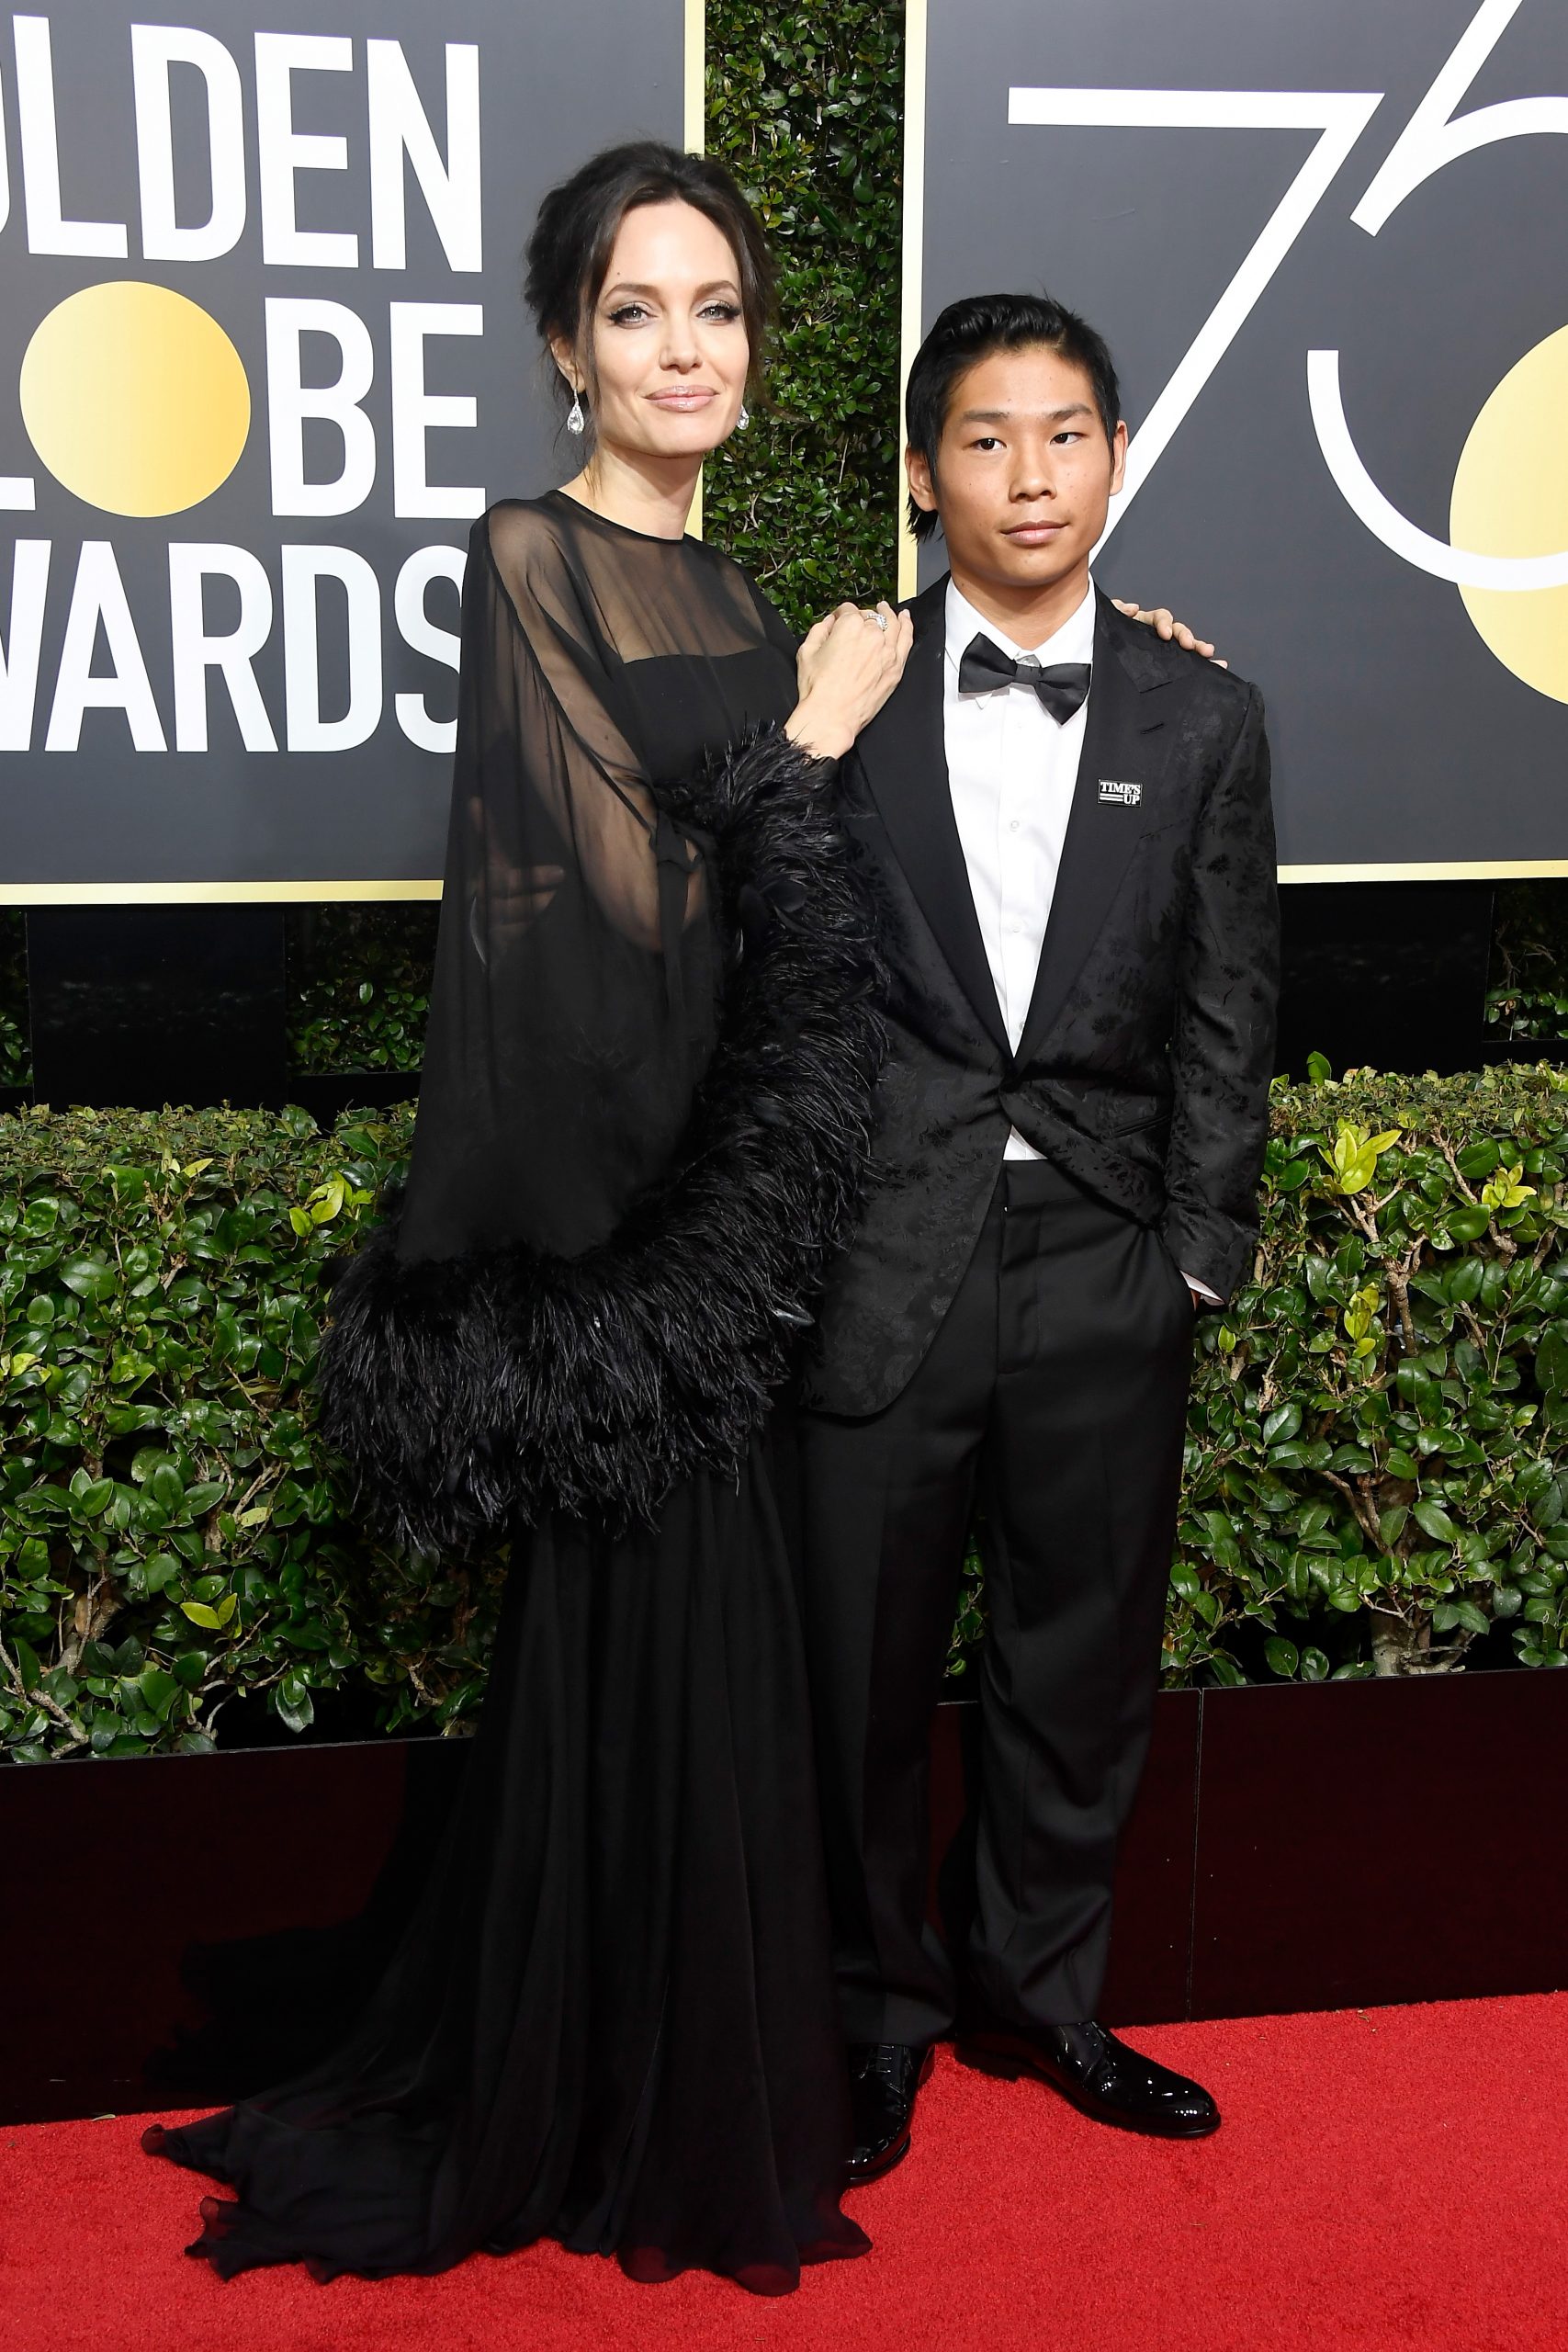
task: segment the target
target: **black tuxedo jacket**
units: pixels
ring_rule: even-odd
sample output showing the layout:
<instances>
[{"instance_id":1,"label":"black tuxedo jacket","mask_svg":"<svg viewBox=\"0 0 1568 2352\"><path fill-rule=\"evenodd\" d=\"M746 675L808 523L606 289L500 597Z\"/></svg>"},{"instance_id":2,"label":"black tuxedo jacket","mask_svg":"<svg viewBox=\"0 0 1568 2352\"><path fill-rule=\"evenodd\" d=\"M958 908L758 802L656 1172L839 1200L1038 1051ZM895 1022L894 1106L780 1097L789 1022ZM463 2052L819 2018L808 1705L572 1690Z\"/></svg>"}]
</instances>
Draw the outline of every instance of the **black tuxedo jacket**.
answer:
<instances>
[{"instance_id":1,"label":"black tuxedo jacket","mask_svg":"<svg viewBox=\"0 0 1568 2352\"><path fill-rule=\"evenodd\" d=\"M1225 1296L1244 1272L1256 1231L1255 1195L1266 1136L1279 969L1275 857L1262 702L1255 687L1128 620L1099 596L1086 738L1035 987L1018 1052L1010 1049L974 905L950 797L942 724L945 578L912 602L915 640L901 684L851 752L841 771L846 822L886 918L892 1048L877 1102L877 1180L857 1239L830 1275L805 1398L818 1410L869 1415L897 1396L921 1362L968 1265L1012 1127L1109 1202L1159 1231L1177 1265Z\"/></svg>"}]
</instances>

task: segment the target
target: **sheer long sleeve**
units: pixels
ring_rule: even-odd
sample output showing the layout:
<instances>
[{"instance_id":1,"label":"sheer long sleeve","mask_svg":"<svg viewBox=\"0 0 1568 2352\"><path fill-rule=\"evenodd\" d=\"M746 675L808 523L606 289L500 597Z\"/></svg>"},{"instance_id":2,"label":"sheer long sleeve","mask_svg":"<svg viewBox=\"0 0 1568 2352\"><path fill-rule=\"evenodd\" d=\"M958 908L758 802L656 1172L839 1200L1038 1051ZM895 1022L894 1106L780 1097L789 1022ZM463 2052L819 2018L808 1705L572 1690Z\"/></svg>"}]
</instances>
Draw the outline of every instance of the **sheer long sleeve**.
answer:
<instances>
[{"instance_id":1,"label":"sheer long sleeve","mask_svg":"<svg viewBox=\"0 0 1568 2352\"><path fill-rule=\"evenodd\" d=\"M525 507L481 519L473 535L465 586L458 727L440 938L413 1163L400 1230L399 1253L410 1262L516 1241L570 1256L608 1234L630 1196L668 1158L713 1040L712 932L701 848L679 831L655 800L623 671L551 533Z\"/></svg>"}]
</instances>

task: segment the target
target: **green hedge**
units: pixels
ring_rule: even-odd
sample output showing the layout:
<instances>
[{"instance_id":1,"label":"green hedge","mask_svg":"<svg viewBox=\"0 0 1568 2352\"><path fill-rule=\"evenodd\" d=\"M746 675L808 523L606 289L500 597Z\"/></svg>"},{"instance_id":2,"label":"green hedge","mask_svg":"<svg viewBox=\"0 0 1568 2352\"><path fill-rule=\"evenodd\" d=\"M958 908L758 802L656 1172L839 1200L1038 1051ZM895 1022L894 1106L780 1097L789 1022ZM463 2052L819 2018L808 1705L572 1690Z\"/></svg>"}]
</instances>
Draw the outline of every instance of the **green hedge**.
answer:
<instances>
[{"instance_id":1,"label":"green hedge","mask_svg":"<svg viewBox=\"0 0 1568 2352\"><path fill-rule=\"evenodd\" d=\"M11 1087L26 1084L30 1080L30 1047L28 1039L25 918L19 910L0 909L0 1086Z\"/></svg>"},{"instance_id":2,"label":"green hedge","mask_svg":"<svg viewBox=\"0 0 1568 2352\"><path fill-rule=\"evenodd\" d=\"M478 1688L490 1603L482 1578L396 1560L367 1545L306 1422L306 1392L318 1345L323 1264L407 1137L408 1119L321 1135L305 1113L52 1114L41 1109L0 1119L0 1735L18 1756L209 1747L227 1699L260 1692L291 1730L312 1721L312 1690L356 1684L376 1697L378 1720L390 1731L429 1713L446 1723Z\"/></svg>"},{"instance_id":3,"label":"green hedge","mask_svg":"<svg viewBox=\"0 0 1568 2352\"><path fill-rule=\"evenodd\" d=\"M1255 1275L1224 1313L1203 1316L1168 1634L1171 1675L1234 1682L1258 1671L1291 1679L1455 1668L1476 1638L1504 1632L1519 1664L1568 1664L1568 1472L1561 1459L1568 1416L1568 1073L1543 1067L1444 1080L1360 1074L1347 1083L1277 1088Z\"/></svg>"},{"instance_id":4,"label":"green hedge","mask_svg":"<svg viewBox=\"0 0 1568 2352\"><path fill-rule=\"evenodd\" d=\"M1568 887L1555 880L1535 879L1499 886L1495 898L1491 980L1486 998L1486 1019L1492 1033L1501 1040L1568 1041Z\"/></svg>"},{"instance_id":5,"label":"green hedge","mask_svg":"<svg viewBox=\"0 0 1568 2352\"><path fill-rule=\"evenodd\" d=\"M841 0L834 9L763 6L756 0L708 0L707 145L732 167L762 219L779 266L779 324L766 391L745 435L737 435L705 470L706 534L752 570L790 620L800 629L839 598L892 595L896 572L903 9L885 0Z\"/></svg>"},{"instance_id":6,"label":"green hedge","mask_svg":"<svg viewBox=\"0 0 1568 2352\"><path fill-rule=\"evenodd\" d=\"M479 1701L501 1566L400 1560L367 1542L345 1487L312 1431L308 1390L323 1309L322 1270L408 1146L409 1114L345 1120L329 1136L302 1113L49 1114L0 1117L0 1739L15 1758L202 1749L224 1736L224 1709L265 1704L288 1729L304 1730L324 1691L386 1731L454 1727ZM1203 1317L1168 1634L1170 1681L1319 1677L1457 1665L1479 1636L1529 1665L1564 1663L1568 1481L1558 1457L1568 1419L1568 1077L1544 1068L1442 1080L1373 1077L1278 1090L1257 1276L1225 1314Z\"/></svg>"},{"instance_id":7,"label":"green hedge","mask_svg":"<svg viewBox=\"0 0 1568 2352\"><path fill-rule=\"evenodd\" d=\"M346 902L290 910L287 932L287 1036L289 1069L299 1073L414 1072L421 1067L435 946L438 910L434 904L383 905Z\"/></svg>"}]
</instances>

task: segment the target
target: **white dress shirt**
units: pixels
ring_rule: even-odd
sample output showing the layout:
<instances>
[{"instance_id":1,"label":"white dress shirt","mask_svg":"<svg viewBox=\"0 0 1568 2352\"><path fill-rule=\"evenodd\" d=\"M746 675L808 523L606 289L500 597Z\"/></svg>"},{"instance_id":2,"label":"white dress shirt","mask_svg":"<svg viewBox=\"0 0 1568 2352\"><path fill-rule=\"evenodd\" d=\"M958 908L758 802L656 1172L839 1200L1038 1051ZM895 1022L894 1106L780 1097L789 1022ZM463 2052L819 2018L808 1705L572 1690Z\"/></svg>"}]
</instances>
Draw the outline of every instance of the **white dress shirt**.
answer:
<instances>
[{"instance_id":1,"label":"white dress shirt","mask_svg":"<svg viewBox=\"0 0 1568 2352\"><path fill-rule=\"evenodd\" d=\"M943 683L944 741L953 813L987 961L1010 1044L1016 1053L1032 1000L1083 749L1090 695L1065 723L1056 721L1031 688L1005 684L973 695L958 691L961 658L976 633L986 635L1013 659L1032 658L1042 665L1092 662L1096 611L1092 582L1080 605L1047 640L1034 648L1021 648L976 610L950 579L946 592ZM1043 1156L1013 1128L1004 1149L1010 1160L1035 1159ZM1189 1275L1190 1286L1211 1301L1216 1294Z\"/></svg>"},{"instance_id":2,"label":"white dress shirt","mask_svg":"<svg viewBox=\"0 0 1568 2352\"><path fill-rule=\"evenodd\" d=\"M1021 648L978 612L950 580L947 590L943 697L945 747L953 811L987 960L1010 1044L1017 1051L1030 1005L1048 922L1087 726L1088 700L1064 723L1054 718L1032 690L1006 684L977 694L959 695L960 659L976 635L984 634L1014 659L1030 656L1043 665L1092 661L1096 604L1092 584L1080 605L1051 638L1035 649ZM1010 1159L1032 1159L1042 1156L1014 1129L1005 1147Z\"/></svg>"}]
</instances>

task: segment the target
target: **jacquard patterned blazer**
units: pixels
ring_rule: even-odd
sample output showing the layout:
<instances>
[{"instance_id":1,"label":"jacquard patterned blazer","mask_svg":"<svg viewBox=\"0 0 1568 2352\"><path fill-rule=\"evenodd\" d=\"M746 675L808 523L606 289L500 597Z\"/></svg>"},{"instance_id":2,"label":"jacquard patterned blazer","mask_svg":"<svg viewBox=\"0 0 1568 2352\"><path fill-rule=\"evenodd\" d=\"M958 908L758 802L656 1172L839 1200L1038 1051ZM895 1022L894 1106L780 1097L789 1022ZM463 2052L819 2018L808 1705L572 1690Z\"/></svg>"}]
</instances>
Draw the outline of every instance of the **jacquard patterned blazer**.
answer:
<instances>
[{"instance_id":1,"label":"jacquard patterned blazer","mask_svg":"<svg viewBox=\"0 0 1568 2352\"><path fill-rule=\"evenodd\" d=\"M1257 1230L1255 1197L1266 1136L1278 985L1278 921L1269 759L1260 695L1247 681L1160 639L1098 597L1091 694L1083 752L1034 990L1017 1054L1009 1048L951 805L943 735L944 578L911 603L916 639L900 686L859 740L841 771L845 820L886 915L892 1053L877 1097L876 1185L856 1241L834 1267L804 1389L812 1408L863 1417L889 1404L912 1376L941 1324L973 1251L1000 1168L1010 1126L1108 1201L1159 1232L1176 1264L1225 1296L1243 1274Z\"/></svg>"}]
</instances>

